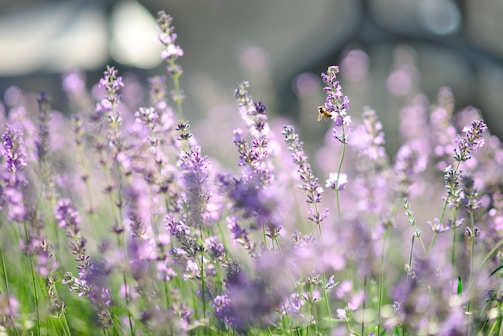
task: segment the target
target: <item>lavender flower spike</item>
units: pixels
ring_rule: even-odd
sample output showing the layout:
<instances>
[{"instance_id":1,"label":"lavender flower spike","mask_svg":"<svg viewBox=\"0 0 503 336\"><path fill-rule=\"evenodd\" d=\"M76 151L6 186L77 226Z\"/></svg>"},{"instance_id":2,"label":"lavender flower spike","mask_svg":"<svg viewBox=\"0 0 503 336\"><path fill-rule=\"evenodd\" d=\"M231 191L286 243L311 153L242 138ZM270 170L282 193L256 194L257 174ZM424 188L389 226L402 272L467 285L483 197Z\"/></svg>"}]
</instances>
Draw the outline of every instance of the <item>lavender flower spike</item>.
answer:
<instances>
[{"instance_id":1,"label":"lavender flower spike","mask_svg":"<svg viewBox=\"0 0 503 336\"><path fill-rule=\"evenodd\" d=\"M161 29L161 33L158 38L161 44L165 46L165 50L162 52L161 56L164 60L169 61L175 61L179 57L183 56L183 51L180 46L175 44L178 35L174 31L174 27L172 24L173 18L169 15L167 15L164 11L160 11L158 14L157 22L160 29ZM181 71L181 67L179 70Z\"/></svg>"},{"instance_id":2,"label":"lavender flower spike","mask_svg":"<svg viewBox=\"0 0 503 336\"><path fill-rule=\"evenodd\" d=\"M454 159L459 162L469 160L471 157L470 153L473 151L476 151L484 145L484 140L482 137L483 133L487 128L486 124L481 120L476 120L472 122L471 126L467 126L463 129L464 137L459 137L456 141L456 146L454 149Z\"/></svg>"},{"instance_id":3,"label":"lavender flower spike","mask_svg":"<svg viewBox=\"0 0 503 336\"><path fill-rule=\"evenodd\" d=\"M306 194L306 203L314 205L314 209L310 208L308 219L319 225L328 215L328 209L325 209L324 213L320 214L317 208L317 204L321 202L321 194L323 190L313 172L305 154L302 148L302 142L300 142L298 135L294 132L294 128L289 125L285 125L282 133L288 146L289 151L291 151L294 162L297 166L297 172L299 173L302 184L302 187Z\"/></svg>"},{"instance_id":4,"label":"lavender flower spike","mask_svg":"<svg viewBox=\"0 0 503 336\"><path fill-rule=\"evenodd\" d=\"M333 121L334 131L334 138L343 143L347 143L347 135L343 132L340 136L337 132L337 129L347 126L351 123L351 118L347 113L349 109L349 98L343 94L341 85L337 79L336 76L340 69L336 66L330 66L327 71L327 73L322 73L321 76L323 81L327 86L323 88L327 95L324 106L328 114L330 114Z\"/></svg>"},{"instance_id":5,"label":"lavender flower spike","mask_svg":"<svg viewBox=\"0 0 503 336\"><path fill-rule=\"evenodd\" d=\"M27 183L23 171L26 164L26 151L24 143L22 131L16 127L7 124L5 131L2 137L2 142L3 146L2 155L0 162L3 160L4 165L3 169L0 169L0 173L6 172L2 175L3 183L0 180L0 210L2 209L2 205L5 204L8 206L8 219L12 221L20 222L24 220L26 215L26 210L24 204L23 195L21 187Z\"/></svg>"},{"instance_id":6,"label":"lavender flower spike","mask_svg":"<svg viewBox=\"0 0 503 336\"><path fill-rule=\"evenodd\" d=\"M3 150L2 155L5 161L5 169L10 175L9 179L11 184L17 185L21 181L19 173L22 171L27 164L25 160L26 156L26 151L24 145L23 136L22 131L15 127L8 124L2 137L3 143Z\"/></svg>"}]
</instances>

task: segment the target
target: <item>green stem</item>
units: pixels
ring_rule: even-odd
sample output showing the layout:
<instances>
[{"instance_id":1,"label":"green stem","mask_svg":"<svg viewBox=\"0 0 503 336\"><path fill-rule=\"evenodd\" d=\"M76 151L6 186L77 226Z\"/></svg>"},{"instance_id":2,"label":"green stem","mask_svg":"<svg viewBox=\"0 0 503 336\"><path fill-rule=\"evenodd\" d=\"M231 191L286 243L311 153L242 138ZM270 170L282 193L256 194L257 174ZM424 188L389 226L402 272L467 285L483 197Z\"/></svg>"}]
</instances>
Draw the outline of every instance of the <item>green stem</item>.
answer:
<instances>
[{"instance_id":1,"label":"green stem","mask_svg":"<svg viewBox=\"0 0 503 336\"><path fill-rule=\"evenodd\" d=\"M415 239L415 235L413 235L412 238L411 242L411 246L409 258L409 266L411 270L412 268L413 251L413 250ZM409 273L407 273L407 279L409 279Z\"/></svg>"},{"instance_id":2,"label":"green stem","mask_svg":"<svg viewBox=\"0 0 503 336\"><path fill-rule=\"evenodd\" d=\"M366 301L366 297L364 296L362 307L362 317L361 334L362 336L364 335L365 323L365 317ZM363 288L365 295L367 292L367 275L365 275L364 278Z\"/></svg>"},{"instance_id":3,"label":"green stem","mask_svg":"<svg viewBox=\"0 0 503 336\"><path fill-rule=\"evenodd\" d=\"M29 259L31 272L31 276L33 285L34 295L35 306L36 314L36 322L37 334L41 336L40 331L41 330L40 325L40 321L39 302L38 293L36 279L35 271L34 269L32 256L30 254Z\"/></svg>"},{"instance_id":4,"label":"green stem","mask_svg":"<svg viewBox=\"0 0 503 336\"><path fill-rule=\"evenodd\" d=\"M499 313L496 321L491 329L491 330L495 328L497 329L495 331L490 333L492 335L500 335L501 327L503 319L502 312L502 304L501 302L497 305L499 306L498 313Z\"/></svg>"},{"instance_id":5,"label":"green stem","mask_svg":"<svg viewBox=\"0 0 503 336\"><path fill-rule=\"evenodd\" d=\"M486 256L481 263L481 266L485 265L490 258L498 251L503 244L503 239L499 241L498 242L495 246L494 246L492 250L488 252Z\"/></svg>"},{"instance_id":6,"label":"green stem","mask_svg":"<svg viewBox=\"0 0 503 336\"><path fill-rule=\"evenodd\" d=\"M474 256L475 240L474 221L474 217L473 212L470 212L470 224L472 235L470 238L471 240L470 262L470 267L469 280L467 288L467 292L469 292L471 288L473 282L474 264ZM466 307L466 311L469 313L471 310L471 301L469 298L469 300Z\"/></svg>"},{"instance_id":7,"label":"green stem","mask_svg":"<svg viewBox=\"0 0 503 336\"><path fill-rule=\"evenodd\" d=\"M9 311L10 313L12 310L12 308L10 304L10 299L9 284L7 275L7 271L6 269L4 255L3 250L0 246L0 260L2 264L2 271L5 284L5 290L7 298L7 303ZM10 314L8 314L11 320L14 329L15 335L19 335L13 316Z\"/></svg>"},{"instance_id":8,"label":"green stem","mask_svg":"<svg viewBox=\"0 0 503 336\"><path fill-rule=\"evenodd\" d=\"M200 273L202 286L202 290L203 310L203 318L207 317L206 316L206 286L205 282L204 265L204 254L205 253L201 252L200 260L201 266ZM200 237L202 243L203 241L203 235L202 228L200 228Z\"/></svg>"},{"instance_id":9,"label":"green stem","mask_svg":"<svg viewBox=\"0 0 503 336\"><path fill-rule=\"evenodd\" d=\"M448 201L447 197L446 196L439 219L439 223L442 223L443 218L446 210L447 209ZM429 253L431 253L431 252L436 240L436 238L438 234L437 232L434 232L432 240L429 247ZM458 161L458 162L455 169L453 170L456 172L458 171L461 164L461 161Z\"/></svg>"},{"instance_id":10,"label":"green stem","mask_svg":"<svg viewBox=\"0 0 503 336\"><path fill-rule=\"evenodd\" d=\"M326 288L326 282L325 275L322 275L323 285L323 294L325 302L325 307L327 311L329 321L330 325L330 327L332 330L334 326L333 325L331 311L327 293Z\"/></svg>"},{"instance_id":11,"label":"green stem","mask_svg":"<svg viewBox=\"0 0 503 336\"><path fill-rule=\"evenodd\" d=\"M35 271L33 263L33 257L30 253L28 256L30 267L31 275L33 286L36 315L36 322L37 334L41 336L40 330L41 332L40 323L39 301L38 294ZM24 225L25 241L27 245L29 240L28 234L28 230L27 226L26 221L22 224Z\"/></svg>"},{"instance_id":12,"label":"green stem","mask_svg":"<svg viewBox=\"0 0 503 336\"><path fill-rule=\"evenodd\" d=\"M451 263L452 267L451 272L451 278L454 282L454 274L455 270L454 270L456 255L456 231L454 225L452 228L452 233L453 237L452 238L451 257Z\"/></svg>"},{"instance_id":13,"label":"green stem","mask_svg":"<svg viewBox=\"0 0 503 336\"><path fill-rule=\"evenodd\" d=\"M469 286L468 286L470 289L473 280L474 266L474 256L475 242L475 238L474 221L474 217L473 212L470 212L470 225L472 234L471 239L471 252L470 259L471 257L470 265L470 269Z\"/></svg>"},{"instance_id":14,"label":"green stem","mask_svg":"<svg viewBox=\"0 0 503 336\"><path fill-rule=\"evenodd\" d=\"M341 171L343 162L345 156L346 146L345 137L346 139L345 132L345 127L346 126L342 125L342 134L343 144L342 149L341 158L338 165L337 175L336 186L336 192L337 208L339 221L341 218L341 209L340 205L339 188L338 188L340 176Z\"/></svg>"},{"instance_id":15,"label":"green stem","mask_svg":"<svg viewBox=\"0 0 503 336\"><path fill-rule=\"evenodd\" d=\"M385 231L383 239L381 258L381 271L379 289L378 313L378 318L377 335L380 335L381 319L381 311L383 298L384 284L385 256L386 244L388 233L388 231Z\"/></svg>"},{"instance_id":16,"label":"green stem","mask_svg":"<svg viewBox=\"0 0 503 336\"><path fill-rule=\"evenodd\" d=\"M179 75L173 75L170 77L172 77L174 88L174 95L173 99L176 105L177 115L179 120L183 120L182 104L182 100L180 84ZM174 61L172 61L170 65L174 65Z\"/></svg>"},{"instance_id":17,"label":"green stem","mask_svg":"<svg viewBox=\"0 0 503 336\"><path fill-rule=\"evenodd\" d=\"M327 312L330 323L331 328L333 328L332 318L330 306L326 289L326 282L327 282L324 274L322 274L322 281L323 285L322 290L323 288L323 294L325 303L325 307ZM322 234L321 225L322 224L318 223L318 227L320 236L320 240L322 238ZM316 212L318 215L318 210L316 204L317 203L314 203Z\"/></svg>"}]
</instances>

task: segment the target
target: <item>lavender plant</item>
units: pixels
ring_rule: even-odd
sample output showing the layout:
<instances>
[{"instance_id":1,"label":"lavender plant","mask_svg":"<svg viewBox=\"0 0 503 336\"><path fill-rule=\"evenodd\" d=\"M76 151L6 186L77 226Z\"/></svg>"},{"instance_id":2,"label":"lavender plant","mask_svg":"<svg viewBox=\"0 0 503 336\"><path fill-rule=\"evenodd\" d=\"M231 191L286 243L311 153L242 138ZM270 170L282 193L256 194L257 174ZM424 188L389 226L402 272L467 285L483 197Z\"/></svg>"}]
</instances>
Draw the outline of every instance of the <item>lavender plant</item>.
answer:
<instances>
[{"instance_id":1,"label":"lavender plant","mask_svg":"<svg viewBox=\"0 0 503 336\"><path fill-rule=\"evenodd\" d=\"M327 97L319 111L333 123L323 146L312 154L300 139L304 129L291 123L278 128L263 102L253 100L251 83L239 82L234 93L237 114L242 118L218 149L234 143L236 164L233 168L209 155L204 143L197 143L198 131L182 113L181 69L176 60L183 55L170 16L160 11L158 19L170 86L163 75L147 80L148 97L139 108L127 102L127 83L116 68L108 67L96 88L88 92L83 73L65 73L62 84L72 110L64 114L53 110L45 93L33 104L28 93L8 107L0 133L0 333L11 335L388 335L500 335L503 318L503 252L503 148L473 107L456 111L453 93L446 88L440 89L437 101L430 104L418 91L404 99L400 126L403 143L392 159L386 150L385 134L377 112L367 106L362 112L350 110L349 101L337 76L339 68L331 65L321 77Z\"/></svg>"}]
</instances>

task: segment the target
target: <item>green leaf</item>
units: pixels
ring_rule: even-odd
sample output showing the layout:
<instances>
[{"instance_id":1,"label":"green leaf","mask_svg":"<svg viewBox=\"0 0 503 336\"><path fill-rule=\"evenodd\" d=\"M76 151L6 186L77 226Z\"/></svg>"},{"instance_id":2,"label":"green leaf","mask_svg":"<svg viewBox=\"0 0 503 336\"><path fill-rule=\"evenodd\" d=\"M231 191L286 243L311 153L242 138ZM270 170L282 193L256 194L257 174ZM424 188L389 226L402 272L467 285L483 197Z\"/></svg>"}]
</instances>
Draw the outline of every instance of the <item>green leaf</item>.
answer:
<instances>
[{"instance_id":1,"label":"green leaf","mask_svg":"<svg viewBox=\"0 0 503 336\"><path fill-rule=\"evenodd\" d=\"M490 276L492 276L496 273L503 268L503 264L501 264L497 266L490 274Z\"/></svg>"},{"instance_id":2,"label":"green leaf","mask_svg":"<svg viewBox=\"0 0 503 336\"><path fill-rule=\"evenodd\" d=\"M457 292L458 295L462 293L463 287L463 285L462 280L460 276L458 276Z\"/></svg>"}]
</instances>

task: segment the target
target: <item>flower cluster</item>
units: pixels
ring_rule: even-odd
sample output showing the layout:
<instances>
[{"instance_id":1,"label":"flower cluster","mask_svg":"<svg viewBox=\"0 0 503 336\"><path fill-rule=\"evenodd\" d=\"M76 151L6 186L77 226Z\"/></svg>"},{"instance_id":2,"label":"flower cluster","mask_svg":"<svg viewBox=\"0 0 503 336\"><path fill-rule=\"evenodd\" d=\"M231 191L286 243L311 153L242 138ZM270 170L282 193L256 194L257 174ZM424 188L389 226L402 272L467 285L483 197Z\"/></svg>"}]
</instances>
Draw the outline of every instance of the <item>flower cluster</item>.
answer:
<instances>
[{"instance_id":1,"label":"flower cluster","mask_svg":"<svg viewBox=\"0 0 503 336\"><path fill-rule=\"evenodd\" d=\"M323 90L327 93L327 97L325 101L324 107L329 114L330 114L333 121L334 131L334 138L338 140L342 143L347 143L347 135L344 131L344 127L348 126L351 122L351 118L348 114L349 108L349 98L343 94L340 83L337 79L337 75L339 72L338 66L332 66L328 68L327 72L321 75L323 82L327 85ZM343 128L342 134L337 133L339 128Z\"/></svg>"},{"instance_id":2,"label":"flower cluster","mask_svg":"<svg viewBox=\"0 0 503 336\"><path fill-rule=\"evenodd\" d=\"M178 35L174 32L174 28L172 25L173 18L169 15L167 15L164 11L160 11L158 14L157 22L161 30L161 34L159 36L159 40L165 47L161 55L162 59L169 62L173 62L179 57L183 56L183 51L181 47L175 43ZM169 68L168 72L172 74L174 72L180 73L181 68Z\"/></svg>"},{"instance_id":3,"label":"flower cluster","mask_svg":"<svg viewBox=\"0 0 503 336\"><path fill-rule=\"evenodd\" d=\"M26 150L24 144L23 135L21 130L15 126L7 125L4 133L2 137L3 142L2 157L3 161L2 178L2 182L0 185L0 190L2 193L2 200L0 207L7 206L8 210L8 216L9 220L20 222L23 221L26 215L26 209L24 205L23 196L21 189L26 182L23 170L27 164L26 159Z\"/></svg>"},{"instance_id":4,"label":"flower cluster","mask_svg":"<svg viewBox=\"0 0 503 336\"><path fill-rule=\"evenodd\" d=\"M293 160L297 167L297 171L299 175L302 184L302 188L306 194L306 201L310 206L308 219L319 226L328 216L328 209L325 209L322 214L318 210L318 204L321 203L321 194L323 193L323 189L318 182L318 178L314 176L309 162L302 147L302 143L299 139L299 137L292 126L284 125L282 133L288 146L288 150L291 151ZM341 176L336 176L337 181L342 181Z\"/></svg>"},{"instance_id":5,"label":"flower cluster","mask_svg":"<svg viewBox=\"0 0 503 336\"><path fill-rule=\"evenodd\" d=\"M463 129L464 137L458 137L456 141L456 146L454 149L454 159L459 162L466 161L471 158L471 153L475 151L484 145L484 139L482 138L483 132L488 128L482 120L476 120L472 122L471 126L467 126Z\"/></svg>"},{"instance_id":6,"label":"flower cluster","mask_svg":"<svg viewBox=\"0 0 503 336\"><path fill-rule=\"evenodd\" d=\"M71 116L50 109L50 98L42 93L37 100L15 88L18 99L8 106L0 130L0 333L16 335L34 334L173 335L431 335L500 334L503 317L501 283L503 266L503 145L489 130L474 107L456 112L452 91L442 87L434 104L415 85L417 77L410 58L390 76L390 91L405 104L398 110L402 145L388 146L378 112L365 106L359 119L348 116L349 100L337 78L339 67L331 66L321 77L327 97L319 112L334 122L321 147L301 140L299 133L308 133L307 126L277 125L263 102L253 100L248 82L240 82L234 92L241 124L231 125L235 118L222 108L220 120L230 121L217 136L203 134L208 128L185 120L181 108L180 68L176 63L183 52L177 44L171 17L160 11L158 19L163 53L173 88L160 75L147 80L144 102L139 100L126 74L123 81L116 68L108 67L98 85L90 93L82 73L65 73L63 80ZM407 75L407 88L398 88L396 76ZM318 181L323 176L327 193Z\"/></svg>"}]
</instances>

